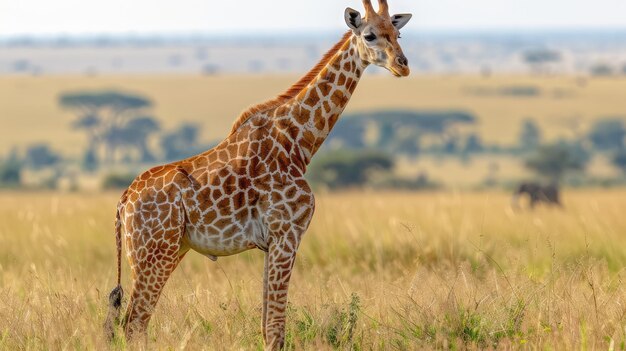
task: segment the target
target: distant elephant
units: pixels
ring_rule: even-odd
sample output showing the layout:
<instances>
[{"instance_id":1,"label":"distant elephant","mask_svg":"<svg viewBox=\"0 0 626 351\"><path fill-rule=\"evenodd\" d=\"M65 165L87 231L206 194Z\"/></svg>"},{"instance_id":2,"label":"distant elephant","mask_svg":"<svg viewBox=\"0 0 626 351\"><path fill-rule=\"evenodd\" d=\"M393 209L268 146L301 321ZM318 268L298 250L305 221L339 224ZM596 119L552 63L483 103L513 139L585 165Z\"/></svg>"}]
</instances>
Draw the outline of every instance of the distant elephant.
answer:
<instances>
[{"instance_id":1,"label":"distant elephant","mask_svg":"<svg viewBox=\"0 0 626 351\"><path fill-rule=\"evenodd\" d=\"M542 202L549 205L562 206L559 197L559 189L556 184L542 185L537 183L529 182L520 184L516 191L514 192L512 202L513 202L513 206L519 208L519 197L526 193L529 197L530 201L530 207L533 208L538 204Z\"/></svg>"}]
</instances>

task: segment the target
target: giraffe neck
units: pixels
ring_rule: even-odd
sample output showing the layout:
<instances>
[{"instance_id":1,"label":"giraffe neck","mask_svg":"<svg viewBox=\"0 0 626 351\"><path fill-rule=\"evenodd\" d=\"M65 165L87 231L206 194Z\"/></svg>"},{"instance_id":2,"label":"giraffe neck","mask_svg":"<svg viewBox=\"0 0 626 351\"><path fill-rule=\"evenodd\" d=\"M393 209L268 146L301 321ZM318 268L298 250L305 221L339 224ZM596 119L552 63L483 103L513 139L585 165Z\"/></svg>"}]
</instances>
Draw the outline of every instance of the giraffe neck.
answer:
<instances>
[{"instance_id":1,"label":"giraffe neck","mask_svg":"<svg viewBox=\"0 0 626 351\"><path fill-rule=\"evenodd\" d=\"M291 106L291 115L286 117L291 127L295 126L299 131L293 141L300 153L304 164L308 165L312 157L317 151L325 140L347 105L368 63L360 60L356 39L353 34L345 42L335 55L331 58L310 83L291 100L285 104Z\"/></svg>"}]
</instances>

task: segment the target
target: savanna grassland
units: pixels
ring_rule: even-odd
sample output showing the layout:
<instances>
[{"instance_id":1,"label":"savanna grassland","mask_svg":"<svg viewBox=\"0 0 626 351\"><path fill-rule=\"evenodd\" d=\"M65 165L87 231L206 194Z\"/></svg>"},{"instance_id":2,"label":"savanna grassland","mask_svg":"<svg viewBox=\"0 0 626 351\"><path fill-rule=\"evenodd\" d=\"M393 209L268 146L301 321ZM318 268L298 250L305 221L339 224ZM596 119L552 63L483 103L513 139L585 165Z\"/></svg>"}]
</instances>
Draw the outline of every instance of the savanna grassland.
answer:
<instances>
[{"instance_id":1,"label":"savanna grassland","mask_svg":"<svg viewBox=\"0 0 626 351\"><path fill-rule=\"evenodd\" d=\"M544 208L533 211L514 211L509 205L509 194L498 192L470 193L445 192L413 194L387 193L362 193L318 194L316 215L300 249L290 291L290 307L288 315L288 348L297 350L342 349L368 350L461 349L623 349L626 341L626 291L622 281L626 262L626 190L565 190L565 210ZM113 223L116 194L0 193L0 349L107 349L100 329L106 315L106 297L115 283L115 258ZM213 262L195 253L188 254L167 285L150 326L147 349L262 349L260 324L262 268L262 252L252 251ZM124 261L123 286L129 289L129 273ZM124 342L117 339L114 349L125 348Z\"/></svg>"},{"instance_id":2,"label":"savanna grassland","mask_svg":"<svg viewBox=\"0 0 626 351\"><path fill-rule=\"evenodd\" d=\"M70 128L72 121L76 119L74 112L62 109L58 103L59 95L66 92L113 89L147 96L156 103L151 112L162 122L164 128L170 128L183 121L202 123L202 138L209 140L220 139L225 135L240 112L250 105L264 101L287 89L300 76L248 75L201 76L197 75L108 76L7 76L0 78L0 119L4 133L0 139L0 151L7 151L11 146L37 142L46 142L62 153L73 156L79 156L86 141L83 134ZM626 105L623 93L626 89L626 79L617 77L601 78L580 78L567 76L494 76L489 78L463 75L434 76L414 74L411 78L400 79L368 74L361 82L345 113L378 109L444 110L455 109L465 110L477 116L476 132L488 143L512 144L516 142L522 120L532 118L540 125L547 139L571 136L587 129L593 120L609 116L623 116ZM498 90L519 89L534 89L537 94L530 96L511 96L498 94Z\"/></svg>"}]
</instances>

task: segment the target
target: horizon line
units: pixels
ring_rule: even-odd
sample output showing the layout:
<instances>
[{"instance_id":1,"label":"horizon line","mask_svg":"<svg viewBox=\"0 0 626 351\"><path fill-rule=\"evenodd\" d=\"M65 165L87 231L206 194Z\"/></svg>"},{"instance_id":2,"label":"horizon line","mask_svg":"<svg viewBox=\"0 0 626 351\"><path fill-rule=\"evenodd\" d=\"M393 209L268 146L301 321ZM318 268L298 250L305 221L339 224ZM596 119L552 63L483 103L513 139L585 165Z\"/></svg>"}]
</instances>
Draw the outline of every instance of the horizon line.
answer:
<instances>
[{"instance_id":1,"label":"horizon line","mask_svg":"<svg viewBox=\"0 0 626 351\"><path fill-rule=\"evenodd\" d=\"M145 39L154 38L167 39L200 37L201 38L226 38L230 37L245 38L255 38L271 36L281 38L288 38L300 35L308 36L319 35L332 35L348 31L337 28L327 30L317 29L299 29L288 32L275 29L265 29L234 31L170 31L166 30L158 31L97 32L73 33L58 32L54 33L20 33L4 35L0 34L0 41L23 40L27 39L40 40L76 39L99 39L103 38L118 39ZM595 34L626 33L626 25L622 26L609 26L605 27L595 26L532 27L478 27L456 28L424 28L408 30L403 30L403 34L417 35L421 34L472 35L491 35L495 36L504 35L547 34Z\"/></svg>"}]
</instances>

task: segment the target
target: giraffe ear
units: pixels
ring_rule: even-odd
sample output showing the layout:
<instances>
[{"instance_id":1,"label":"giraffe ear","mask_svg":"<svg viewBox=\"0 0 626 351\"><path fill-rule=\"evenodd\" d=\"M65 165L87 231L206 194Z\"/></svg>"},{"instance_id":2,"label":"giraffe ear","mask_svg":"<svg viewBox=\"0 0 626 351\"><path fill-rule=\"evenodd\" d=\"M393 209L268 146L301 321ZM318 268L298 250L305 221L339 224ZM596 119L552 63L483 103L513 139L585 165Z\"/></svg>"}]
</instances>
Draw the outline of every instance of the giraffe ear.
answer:
<instances>
[{"instance_id":1,"label":"giraffe ear","mask_svg":"<svg viewBox=\"0 0 626 351\"><path fill-rule=\"evenodd\" d=\"M392 24L399 30L400 29L406 25L412 17L412 14L396 14L391 17Z\"/></svg>"},{"instance_id":2,"label":"giraffe ear","mask_svg":"<svg viewBox=\"0 0 626 351\"><path fill-rule=\"evenodd\" d=\"M360 13L358 11L348 7L345 11L345 15L344 15L346 23L355 33L359 33L363 24L362 18Z\"/></svg>"}]
</instances>

